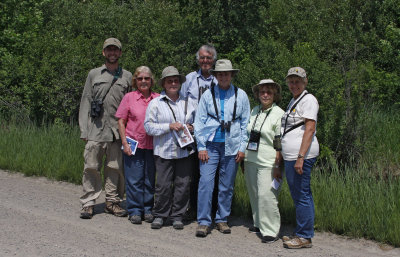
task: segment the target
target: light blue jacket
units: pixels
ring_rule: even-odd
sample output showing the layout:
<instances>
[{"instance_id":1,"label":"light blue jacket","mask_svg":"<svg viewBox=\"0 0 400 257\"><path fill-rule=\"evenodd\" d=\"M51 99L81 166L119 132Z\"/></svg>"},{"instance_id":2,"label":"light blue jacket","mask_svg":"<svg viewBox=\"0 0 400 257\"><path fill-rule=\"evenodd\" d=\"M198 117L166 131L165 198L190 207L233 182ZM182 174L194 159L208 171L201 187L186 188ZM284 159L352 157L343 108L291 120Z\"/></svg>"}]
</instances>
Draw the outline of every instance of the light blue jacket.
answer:
<instances>
[{"instance_id":1,"label":"light blue jacket","mask_svg":"<svg viewBox=\"0 0 400 257\"><path fill-rule=\"evenodd\" d=\"M242 89L238 89L237 98L236 120L232 122L230 132L225 131L225 156L236 155L240 151L244 153L248 139L247 130L247 126L250 115L250 106L247 94ZM211 90L210 88L202 95L196 114L194 128L198 151L206 150L206 141L212 141L215 135L216 130L220 126L220 122L209 115L216 116ZM224 102L224 122L231 121L233 118L234 105L235 99L234 86L231 84L226 94ZM215 93L216 102L218 110L218 114L220 117L221 113L219 95L219 87L217 84L214 89Z\"/></svg>"}]
</instances>

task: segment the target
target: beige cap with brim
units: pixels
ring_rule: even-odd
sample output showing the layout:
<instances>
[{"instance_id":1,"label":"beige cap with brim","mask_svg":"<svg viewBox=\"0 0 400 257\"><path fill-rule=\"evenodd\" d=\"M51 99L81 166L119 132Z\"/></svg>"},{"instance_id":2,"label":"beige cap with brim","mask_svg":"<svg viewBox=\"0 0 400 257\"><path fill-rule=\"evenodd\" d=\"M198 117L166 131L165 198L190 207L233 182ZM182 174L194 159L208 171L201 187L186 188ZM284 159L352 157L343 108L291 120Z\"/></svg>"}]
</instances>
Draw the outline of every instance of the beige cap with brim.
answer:
<instances>
[{"instance_id":1,"label":"beige cap with brim","mask_svg":"<svg viewBox=\"0 0 400 257\"><path fill-rule=\"evenodd\" d=\"M293 75L298 76L302 78L306 78L307 77L306 73L304 69L300 67L293 67L289 69L287 74L286 78Z\"/></svg>"},{"instance_id":2,"label":"beige cap with brim","mask_svg":"<svg viewBox=\"0 0 400 257\"><path fill-rule=\"evenodd\" d=\"M118 39L114 38L110 38L106 39L103 45L103 51L106 47L111 46L115 46L119 48L120 49L122 49L122 45L120 41Z\"/></svg>"}]
</instances>

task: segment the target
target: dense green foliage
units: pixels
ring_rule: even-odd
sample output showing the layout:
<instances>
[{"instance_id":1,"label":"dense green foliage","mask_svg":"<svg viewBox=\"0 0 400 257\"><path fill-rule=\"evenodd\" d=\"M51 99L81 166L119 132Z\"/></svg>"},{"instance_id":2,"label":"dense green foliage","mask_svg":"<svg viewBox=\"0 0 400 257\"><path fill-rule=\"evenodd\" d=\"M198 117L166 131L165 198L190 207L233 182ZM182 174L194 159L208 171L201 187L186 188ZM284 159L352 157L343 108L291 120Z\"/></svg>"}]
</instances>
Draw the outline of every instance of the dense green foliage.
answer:
<instances>
[{"instance_id":1,"label":"dense green foliage","mask_svg":"<svg viewBox=\"0 0 400 257\"><path fill-rule=\"evenodd\" d=\"M149 65L158 77L165 66L174 65L184 74L196 68L194 53L202 43L212 42L216 47L220 57L229 58L241 71L234 82L251 94L251 86L263 78L269 77L284 85L284 77L289 66L303 66L308 73L310 81L308 89L315 95L321 104L319 117L318 136L322 146L324 160L347 161L349 156L358 156L361 150L354 143L359 133L357 124L361 105L373 103L378 107L393 106L399 107L400 85L400 0L357 1L345 0L334 2L325 0L277 1L260 0L244 1L204 1L184 0L166 1L144 0L90 0L86 1L70 0L45 0L27 1L5 0L0 3L0 113L6 118L12 114L38 121L43 120L76 121L83 84L89 70L102 64L101 47L105 38L113 36L119 38L123 44L122 66L133 72L138 65ZM288 90L284 90L283 108L290 97Z\"/></svg>"}]
</instances>

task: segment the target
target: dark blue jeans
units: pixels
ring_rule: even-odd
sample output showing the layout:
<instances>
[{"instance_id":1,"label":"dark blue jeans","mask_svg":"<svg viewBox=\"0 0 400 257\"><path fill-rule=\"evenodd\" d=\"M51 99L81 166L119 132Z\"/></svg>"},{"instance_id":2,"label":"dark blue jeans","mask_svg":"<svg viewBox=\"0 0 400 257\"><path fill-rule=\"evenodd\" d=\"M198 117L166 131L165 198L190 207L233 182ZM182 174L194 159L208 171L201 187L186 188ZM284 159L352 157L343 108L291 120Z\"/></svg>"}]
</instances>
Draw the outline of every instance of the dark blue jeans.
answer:
<instances>
[{"instance_id":1,"label":"dark blue jeans","mask_svg":"<svg viewBox=\"0 0 400 257\"><path fill-rule=\"evenodd\" d=\"M138 148L134 156L128 156L123 153L126 190L126 195L127 209L129 216L147 214L151 214L154 201L155 173L155 167L153 155L153 150Z\"/></svg>"},{"instance_id":2,"label":"dark blue jeans","mask_svg":"<svg viewBox=\"0 0 400 257\"><path fill-rule=\"evenodd\" d=\"M310 159L305 159L303 166L303 174L299 175L294 168L296 161L284 161L287 183L288 183L291 195L294 202L296 213L296 223L295 235L305 238L312 238L314 235L314 219L315 215L314 208L314 204L312 195L310 182L311 180L311 170L317 158L312 158Z\"/></svg>"}]
</instances>

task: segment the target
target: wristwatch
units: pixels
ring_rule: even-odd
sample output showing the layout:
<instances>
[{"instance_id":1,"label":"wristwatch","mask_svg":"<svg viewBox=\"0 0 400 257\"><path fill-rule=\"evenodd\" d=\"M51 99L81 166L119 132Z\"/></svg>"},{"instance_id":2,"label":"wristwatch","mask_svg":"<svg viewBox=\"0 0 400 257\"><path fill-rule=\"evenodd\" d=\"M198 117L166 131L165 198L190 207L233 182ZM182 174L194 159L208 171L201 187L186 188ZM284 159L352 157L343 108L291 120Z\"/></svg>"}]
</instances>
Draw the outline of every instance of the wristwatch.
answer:
<instances>
[{"instance_id":1,"label":"wristwatch","mask_svg":"<svg viewBox=\"0 0 400 257\"><path fill-rule=\"evenodd\" d=\"M303 158L304 160L304 155L298 154L298 158Z\"/></svg>"}]
</instances>

